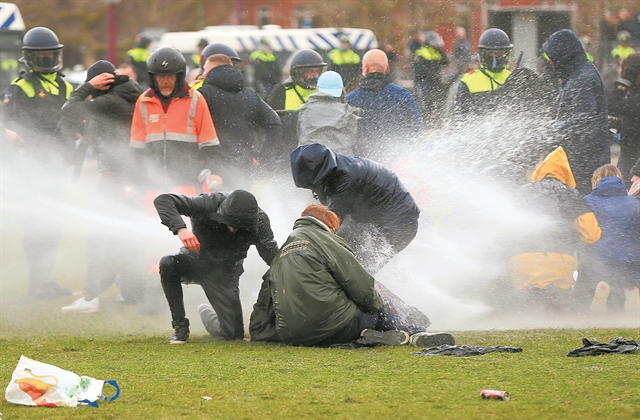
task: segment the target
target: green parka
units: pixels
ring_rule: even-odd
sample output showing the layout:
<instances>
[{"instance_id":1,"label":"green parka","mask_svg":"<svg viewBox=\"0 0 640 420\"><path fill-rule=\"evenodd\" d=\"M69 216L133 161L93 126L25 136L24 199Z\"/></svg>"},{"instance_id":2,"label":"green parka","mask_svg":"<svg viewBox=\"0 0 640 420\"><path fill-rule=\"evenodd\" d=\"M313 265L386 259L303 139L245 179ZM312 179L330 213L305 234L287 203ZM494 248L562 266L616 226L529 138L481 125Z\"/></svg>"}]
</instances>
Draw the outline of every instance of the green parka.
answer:
<instances>
[{"instance_id":1,"label":"green parka","mask_svg":"<svg viewBox=\"0 0 640 420\"><path fill-rule=\"evenodd\" d=\"M312 345L335 334L347 324L353 317L357 308L364 312L369 313L380 311L383 305L382 299L374 288L374 279L361 265L356 259L353 252L342 238L330 232L326 225L314 218L308 216L300 218L296 221L292 232L273 260L270 271L270 287L276 315L276 329L281 341L293 345Z\"/></svg>"}]
</instances>

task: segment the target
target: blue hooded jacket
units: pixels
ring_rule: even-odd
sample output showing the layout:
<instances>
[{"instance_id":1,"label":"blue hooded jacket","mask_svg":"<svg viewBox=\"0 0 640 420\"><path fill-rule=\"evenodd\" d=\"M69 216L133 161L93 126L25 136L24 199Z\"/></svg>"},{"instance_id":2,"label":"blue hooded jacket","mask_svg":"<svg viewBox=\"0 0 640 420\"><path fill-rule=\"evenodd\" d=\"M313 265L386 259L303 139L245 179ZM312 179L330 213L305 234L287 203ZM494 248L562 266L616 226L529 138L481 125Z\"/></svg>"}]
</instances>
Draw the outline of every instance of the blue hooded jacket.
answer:
<instances>
[{"instance_id":1,"label":"blue hooded jacket","mask_svg":"<svg viewBox=\"0 0 640 420\"><path fill-rule=\"evenodd\" d=\"M608 130L608 114L606 92L603 82L596 68L587 59L582 46L576 34L566 28L554 33L543 45L543 49L552 62L556 74L562 81L559 95L556 102L556 115L553 127L559 143L566 151L579 191L583 194L590 192L590 183L593 172L599 167L611 161L609 145L611 136Z\"/></svg>"},{"instance_id":2,"label":"blue hooded jacket","mask_svg":"<svg viewBox=\"0 0 640 420\"><path fill-rule=\"evenodd\" d=\"M602 232L601 239L592 246L593 255L603 262L618 265L640 265L640 202L633 197L628 195L622 179L610 176L601 179L590 194L585 197L585 201L595 215Z\"/></svg>"}]
</instances>

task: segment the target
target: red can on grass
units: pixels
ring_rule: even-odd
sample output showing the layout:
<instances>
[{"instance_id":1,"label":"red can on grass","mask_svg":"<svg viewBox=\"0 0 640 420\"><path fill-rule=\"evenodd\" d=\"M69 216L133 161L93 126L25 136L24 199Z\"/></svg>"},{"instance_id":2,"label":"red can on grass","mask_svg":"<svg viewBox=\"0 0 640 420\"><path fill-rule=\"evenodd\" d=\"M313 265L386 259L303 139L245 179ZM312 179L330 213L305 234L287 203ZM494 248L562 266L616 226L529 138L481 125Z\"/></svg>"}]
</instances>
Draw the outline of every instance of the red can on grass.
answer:
<instances>
[{"instance_id":1,"label":"red can on grass","mask_svg":"<svg viewBox=\"0 0 640 420\"><path fill-rule=\"evenodd\" d=\"M509 400L509 396L508 392L504 391L496 390L482 390L481 393L481 397L484 399L494 399L498 400L507 401Z\"/></svg>"}]
</instances>

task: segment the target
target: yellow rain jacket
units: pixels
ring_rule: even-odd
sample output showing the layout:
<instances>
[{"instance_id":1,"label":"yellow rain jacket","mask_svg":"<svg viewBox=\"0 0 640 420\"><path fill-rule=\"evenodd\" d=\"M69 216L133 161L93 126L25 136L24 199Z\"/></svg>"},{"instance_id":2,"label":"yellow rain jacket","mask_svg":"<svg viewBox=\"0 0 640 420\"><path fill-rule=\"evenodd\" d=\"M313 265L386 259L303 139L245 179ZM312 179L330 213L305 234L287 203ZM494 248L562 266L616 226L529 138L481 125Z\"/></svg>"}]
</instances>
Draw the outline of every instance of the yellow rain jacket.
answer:
<instances>
[{"instance_id":1,"label":"yellow rain jacket","mask_svg":"<svg viewBox=\"0 0 640 420\"><path fill-rule=\"evenodd\" d=\"M531 183L525 187L525 193L532 208L552 217L554 221L553 228L549 229L530 241L527 248L532 251L511 257L513 286L518 290L527 287L544 288L552 284L561 289L570 289L575 282L573 274L577 266L575 254L579 239L589 244L600 240L601 231L594 214L590 212L583 199L575 188L576 184L565 151L559 146L536 168L531 177Z\"/></svg>"}]
</instances>

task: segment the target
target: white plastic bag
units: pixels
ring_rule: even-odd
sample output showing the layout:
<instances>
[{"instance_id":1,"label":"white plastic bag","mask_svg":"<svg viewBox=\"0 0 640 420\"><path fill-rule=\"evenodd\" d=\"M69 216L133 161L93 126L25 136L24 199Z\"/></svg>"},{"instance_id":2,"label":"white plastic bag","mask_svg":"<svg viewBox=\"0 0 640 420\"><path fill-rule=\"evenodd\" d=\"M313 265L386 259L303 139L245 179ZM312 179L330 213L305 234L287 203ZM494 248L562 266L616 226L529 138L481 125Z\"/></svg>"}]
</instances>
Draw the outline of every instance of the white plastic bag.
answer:
<instances>
[{"instance_id":1,"label":"white plastic bag","mask_svg":"<svg viewBox=\"0 0 640 420\"><path fill-rule=\"evenodd\" d=\"M104 381L85 376L80 377L74 373L49 364L43 363L21 356L7 388L5 396L7 401L12 403L33 406L62 407L60 406L75 407L79 404L97 406L97 400L112 401L119 397L119 387L115 381ZM104 383L112 384L116 389L115 396L108 398L101 395Z\"/></svg>"}]
</instances>

